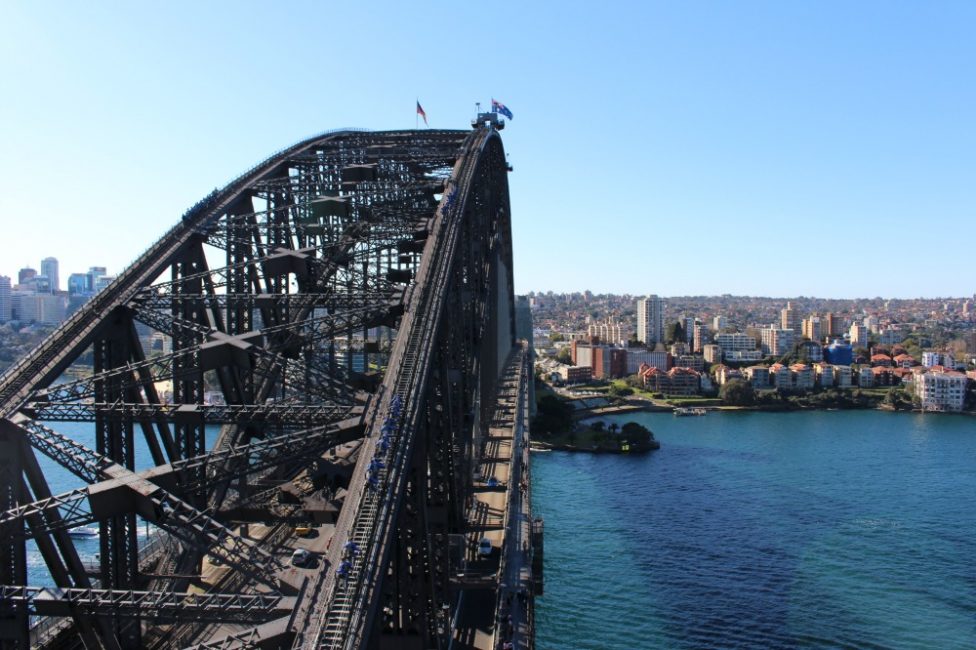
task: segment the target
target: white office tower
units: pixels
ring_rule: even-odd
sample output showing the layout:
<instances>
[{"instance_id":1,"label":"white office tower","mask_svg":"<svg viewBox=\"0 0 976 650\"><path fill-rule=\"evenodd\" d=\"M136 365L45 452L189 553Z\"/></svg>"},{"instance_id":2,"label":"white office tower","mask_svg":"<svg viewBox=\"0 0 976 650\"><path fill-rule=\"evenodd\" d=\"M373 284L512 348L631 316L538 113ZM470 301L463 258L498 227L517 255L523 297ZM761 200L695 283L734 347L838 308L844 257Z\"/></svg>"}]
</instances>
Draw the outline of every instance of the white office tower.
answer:
<instances>
[{"instance_id":1,"label":"white office tower","mask_svg":"<svg viewBox=\"0 0 976 650\"><path fill-rule=\"evenodd\" d=\"M41 274L46 276L48 279L51 293L56 293L60 291L59 276L59 268L58 259L51 257L41 260Z\"/></svg>"},{"instance_id":2,"label":"white office tower","mask_svg":"<svg viewBox=\"0 0 976 650\"><path fill-rule=\"evenodd\" d=\"M664 327L662 302L656 294L637 300L637 336L638 340L648 346L652 346L664 340Z\"/></svg>"}]
</instances>

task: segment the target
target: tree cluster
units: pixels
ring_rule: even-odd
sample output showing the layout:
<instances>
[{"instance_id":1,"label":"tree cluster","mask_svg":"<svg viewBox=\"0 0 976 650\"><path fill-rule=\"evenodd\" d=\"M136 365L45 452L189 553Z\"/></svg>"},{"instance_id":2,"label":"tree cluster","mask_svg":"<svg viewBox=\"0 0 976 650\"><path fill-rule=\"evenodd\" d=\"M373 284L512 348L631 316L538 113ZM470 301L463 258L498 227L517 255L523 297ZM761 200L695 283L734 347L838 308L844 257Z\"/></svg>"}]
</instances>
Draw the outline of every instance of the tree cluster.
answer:
<instances>
[{"instance_id":1,"label":"tree cluster","mask_svg":"<svg viewBox=\"0 0 976 650\"><path fill-rule=\"evenodd\" d=\"M573 426L573 406L567 402L553 395L546 395L537 402L537 414L531 424L533 432L553 434L570 431Z\"/></svg>"}]
</instances>

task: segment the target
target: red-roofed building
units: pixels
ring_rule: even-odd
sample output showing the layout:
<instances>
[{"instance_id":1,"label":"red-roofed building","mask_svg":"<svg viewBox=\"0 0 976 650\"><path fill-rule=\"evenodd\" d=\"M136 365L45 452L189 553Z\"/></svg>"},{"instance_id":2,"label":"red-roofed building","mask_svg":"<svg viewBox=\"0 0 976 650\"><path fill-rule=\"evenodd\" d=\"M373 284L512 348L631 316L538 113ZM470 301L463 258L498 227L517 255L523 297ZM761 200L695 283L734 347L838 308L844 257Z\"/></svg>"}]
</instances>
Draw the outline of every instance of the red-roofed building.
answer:
<instances>
[{"instance_id":1,"label":"red-roofed building","mask_svg":"<svg viewBox=\"0 0 976 650\"><path fill-rule=\"evenodd\" d=\"M696 371L690 368L682 367L674 367L668 373L671 384L670 394L681 395L697 395L700 391L700 374Z\"/></svg>"},{"instance_id":2,"label":"red-roofed building","mask_svg":"<svg viewBox=\"0 0 976 650\"><path fill-rule=\"evenodd\" d=\"M793 375L789 368L780 363L776 363L769 367L769 375L771 382L775 388L787 390L792 389L793 385Z\"/></svg>"},{"instance_id":3,"label":"red-roofed building","mask_svg":"<svg viewBox=\"0 0 976 650\"><path fill-rule=\"evenodd\" d=\"M906 353L901 353L893 358L894 365L901 368L910 368L918 364L915 358L910 355Z\"/></svg>"},{"instance_id":4,"label":"red-roofed building","mask_svg":"<svg viewBox=\"0 0 976 650\"><path fill-rule=\"evenodd\" d=\"M672 368L669 372L643 363L638 373L645 388L651 391L674 395L693 395L700 393L700 374L691 368Z\"/></svg>"},{"instance_id":5,"label":"red-roofed building","mask_svg":"<svg viewBox=\"0 0 976 650\"><path fill-rule=\"evenodd\" d=\"M871 357L871 365L878 367L884 367L888 368L892 366L892 358L885 354L873 354Z\"/></svg>"},{"instance_id":6,"label":"red-roofed building","mask_svg":"<svg viewBox=\"0 0 976 650\"><path fill-rule=\"evenodd\" d=\"M895 377L891 369L884 366L875 366L870 369L873 375L873 386L887 386L892 385Z\"/></svg>"},{"instance_id":7,"label":"red-roofed building","mask_svg":"<svg viewBox=\"0 0 976 650\"><path fill-rule=\"evenodd\" d=\"M897 378L901 382L912 381L913 372L913 368L900 367L892 368L892 375Z\"/></svg>"},{"instance_id":8,"label":"red-roofed building","mask_svg":"<svg viewBox=\"0 0 976 650\"><path fill-rule=\"evenodd\" d=\"M792 377L793 388L800 390L811 390L814 386L814 373L810 366L802 363L795 363L789 367Z\"/></svg>"}]
</instances>

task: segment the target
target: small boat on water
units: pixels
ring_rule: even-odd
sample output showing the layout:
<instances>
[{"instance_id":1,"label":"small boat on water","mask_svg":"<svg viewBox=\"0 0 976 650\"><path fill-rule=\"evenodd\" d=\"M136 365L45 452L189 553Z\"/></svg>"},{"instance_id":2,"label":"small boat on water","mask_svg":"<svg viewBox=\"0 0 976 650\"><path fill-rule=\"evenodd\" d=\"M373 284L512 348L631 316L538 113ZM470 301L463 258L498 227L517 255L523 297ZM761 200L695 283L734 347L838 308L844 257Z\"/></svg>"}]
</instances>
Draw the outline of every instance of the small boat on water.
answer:
<instances>
[{"instance_id":1,"label":"small boat on water","mask_svg":"<svg viewBox=\"0 0 976 650\"><path fill-rule=\"evenodd\" d=\"M679 407L674 409L674 416L703 416L707 414L706 408L698 407Z\"/></svg>"},{"instance_id":2,"label":"small boat on water","mask_svg":"<svg viewBox=\"0 0 976 650\"><path fill-rule=\"evenodd\" d=\"M98 536L99 532L97 528L91 527L79 527L68 530L68 535L74 537L89 538Z\"/></svg>"}]
</instances>

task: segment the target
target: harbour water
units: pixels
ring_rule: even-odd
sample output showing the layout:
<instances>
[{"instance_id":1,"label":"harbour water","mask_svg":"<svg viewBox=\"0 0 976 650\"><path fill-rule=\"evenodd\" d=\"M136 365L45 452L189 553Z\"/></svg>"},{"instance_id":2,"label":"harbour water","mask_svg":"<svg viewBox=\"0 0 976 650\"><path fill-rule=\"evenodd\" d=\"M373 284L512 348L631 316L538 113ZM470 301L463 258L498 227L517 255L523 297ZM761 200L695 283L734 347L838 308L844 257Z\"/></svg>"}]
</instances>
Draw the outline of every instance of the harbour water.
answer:
<instances>
[{"instance_id":1,"label":"harbour water","mask_svg":"<svg viewBox=\"0 0 976 650\"><path fill-rule=\"evenodd\" d=\"M694 419L647 413L619 417L617 423L635 419L653 430L663 448L647 456L593 455L563 452L536 453L532 459L534 512L545 518L545 595L537 601L537 646L540 650L670 648L976 648L976 422L973 418L860 411L788 413L714 413Z\"/></svg>"}]
</instances>

